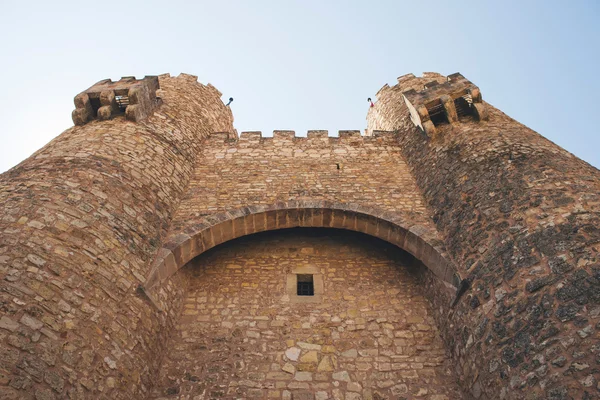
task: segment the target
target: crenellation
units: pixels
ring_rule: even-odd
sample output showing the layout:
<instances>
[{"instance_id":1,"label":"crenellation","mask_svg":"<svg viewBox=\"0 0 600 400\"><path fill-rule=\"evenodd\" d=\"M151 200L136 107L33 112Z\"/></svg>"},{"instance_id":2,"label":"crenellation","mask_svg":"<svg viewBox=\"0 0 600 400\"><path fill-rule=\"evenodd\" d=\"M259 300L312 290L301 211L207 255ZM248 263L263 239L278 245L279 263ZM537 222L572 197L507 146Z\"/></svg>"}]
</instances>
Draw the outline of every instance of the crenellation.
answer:
<instances>
[{"instance_id":1,"label":"crenellation","mask_svg":"<svg viewBox=\"0 0 600 400\"><path fill-rule=\"evenodd\" d=\"M436 83L439 84L446 82L447 78L441 74L424 72L421 77L418 77L413 74L407 74L402 76L398 78L398 84L390 88L395 91L399 91L404 92L413 89L419 91L423 90L426 85L430 85L434 86Z\"/></svg>"},{"instance_id":2,"label":"crenellation","mask_svg":"<svg viewBox=\"0 0 600 400\"><path fill-rule=\"evenodd\" d=\"M423 72L422 74L422 78L430 79L431 78L437 79L439 78L443 79L447 78L443 75L439 73L435 72ZM456 74L452 74L447 77L450 78L457 75L461 75L457 73Z\"/></svg>"},{"instance_id":3,"label":"crenellation","mask_svg":"<svg viewBox=\"0 0 600 400\"><path fill-rule=\"evenodd\" d=\"M140 122L148 117L163 100L155 93L160 89L158 76L147 76L139 80L134 77L123 77L117 82L107 79L100 81L75 97L74 101L76 109L72 112L72 118L75 125L83 125L92 120L108 120L125 114L126 119L135 122Z\"/></svg>"},{"instance_id":4,"label":"crenellation","mask_svg":"<svg viewBox=\"0 0 600 400\"><path fill-rule=\"evenodd\" d=\"M241 142L259 143L262 138L262 132L260 131L245 131L240 133L239 140Z\"/></svg>"},{"instance_id":5,"label":"crenellation","mask_svg":"<svg viewBox=\"0 0 600 400\"><path fill-rule=\"evenodd\" d=\"M307 133L307 138L312 139L321 139L321 140L329 138L328 137L328 131L326 130L309 130Z\"/></svg>"},{"instance_id":6,"label":"crenellation","mask_svg":"<svg viewBox=\"0 0 600 400\"><path fill-rule=\"evenodd\" d=\"M275 130L274 129L272 139L273 137L273 142L278 145L289 145L292 143L296 136L295 135L295 131L285 130Z\"/></svg>"},{"instance_id":7,"label":"crenellation","mask_svg":"<svg viewBox=\"0 0 600 400\"><path fill-rule=\"evenodd\" d=\"M386 83L377 91L376 96L376 97L380 97L381 96L389 90L391 89L389 85Z\"/></svg>"},{"instance_id":8,"label":"crenellation","mask_svg":"<svg viewBox=\"0 0 600 400\"><path fill-rule=\"evenodd\" d=\"M338 137L341 139L361 138L361 131L359 130L341 130L338 133Z\"/></svg>"},{"instance_id":9,"label":"crenellation","mask_svg":"<svg viewBox=\"0 0 600 400\"><path fill-rule=\"evenodd\" d=\"M400 83L404 82L408 80L411 80L416 77L415 76L413 73L407 73L409 74L405 74L397 78L398 83Z\"/></svg>"},{"instance_id":10,"label":"crenellation","mask_svg":"<svg viewBox=\"0 0 600 400\"><path fill-rule=\"evenodd\" d=\"M414 88L422 81L416 80L411 89L403 88L402 96L410 114L411 121L431 138L437 137L437 126L444 123L455 124L471 115L475 116L477 121L487 120L488 116L485 106L482 102L480 89L466 79L459 73L451 74L442 84L438 80L426 81L420 90ZM424 79L436 78L443 79L440 74L424 73Z\"/></svg>"},{"instance_id":11,"label":"crenellation","mask_svg":"<svg viewBox=\"0 0 600 400\"><path fill-rule=\"evenodd\" d=\"M589 370L570 368L573 362L592 365L594 361L580 361L595 353L590 342L576 332L590 320L589 308L576 306L571 298L563 296L565 285L578 280L573 275L590 276L591 272L580 259L599 261L598 251L590 248L600 237L597 229L574 235L565 232L582 231L582 223L572 216L574 211L597 216L599 202L583 204L580 199L597 198L600 191L600 172L481 100L481 91L459 74L452 74L446 79L414 78L410 84L385 92L368 112L369 130L382 129L395 131L399 146L433 214L439 232L443 232L444 242L467 282L451 303L454 307L450 318L438 318L445 340L453 344L460 383L471 397L488 399L561 398L594 398L591 390L581 383L589 376ZM402 98L409 90L427 100L440 99L455 89L468 89L475 119L461 119L459 124L438 124L435 136L424 136L408 117L409 106ZM600 299L591 292L600 293L600 281L580 286L581 300L597 307ZM579 350L573 353L551 343L570 343ZM446 313L448 303L434 299L442 314ZM546 359L547 354L560 355L562 362L554 363ZM528 370L531 365L537 365L536 372Z\"/></svg>"},{"instance_id":12,"label":"crenellation","mask_svg":"<svg viewBox=\"0 0 600 400\"><path fill-rule=\"evenodd\" d=\"M307 132L307 136L297 136L295 131L285 130L274 130L272 136L263 136L261 131L247 131L240 133L239 139L235 133L211 133L210 143L222 143L226 142L233 146L237 141L241 146L246 146L250 145L255 146L259 145L268 147L272 145L283 146L288 146L292 149L296 147L300 149L305 147L314 145L321 146L331 146L337 143L342 143L351 142L355 144L359 144L370 137L361 134L360 130L340 130L337 136L328 136L328 130L311 130ZM390 133L378 132L377 135L382 137Z\"/></svg>"},{"instance_id":13,"label":"crenellation","mask_svg":"<svg viewBox=\"0 0 600 400\"><path fill-rule=\"evenodd\" d=\"M190 74L185 73L181 73L175 78L178 79L183 80L192 83L198 83L198 76Z\"/></svg>"},{"instance_id":14,"label":"crenellation","mask_svg":"<svg viewBox=\"0 0 600 400\"><path fill-rule=\"evenodd\" d=\"M217 89L188 74L101 81L75 97L74 125L0 178L0 292L0 398L193 399L197 398L348 399L422 398L427 400L559 398L595 399L600 323L600 172L483 101L480 89L458 73L447 76L425 71L421 77L402 75L395 86L383 85L367 115L367 131L342 130L333 138L324 130L310 130L305 137L288 130L275 130L272 137L234 130L232 110Z\"/></svg>"}]
</instances>

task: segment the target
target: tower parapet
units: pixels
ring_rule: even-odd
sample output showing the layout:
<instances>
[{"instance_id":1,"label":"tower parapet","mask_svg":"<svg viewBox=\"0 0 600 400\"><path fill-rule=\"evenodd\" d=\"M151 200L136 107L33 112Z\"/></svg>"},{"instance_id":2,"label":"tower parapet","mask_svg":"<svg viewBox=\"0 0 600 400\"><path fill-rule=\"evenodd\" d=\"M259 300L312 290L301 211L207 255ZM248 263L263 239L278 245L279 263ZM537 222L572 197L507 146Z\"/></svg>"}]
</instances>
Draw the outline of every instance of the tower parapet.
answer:
<instances>
[{"instance_id":1,"label":"tower parapet","mask_svg":"<svg viewBox=\"0 0 600 400\"><path fill-rule=\"evenodd\" d=\"M297 135L295 131L287 130L274 130L272 136L264 136L261 131L247 131L241 132L239 137L227 133L215 132L210 135L209 140L212 143L222 143L228 141L237 141L243 145L258 145L262 143L272 143L276 145L304 146L314 144L352 143L356 145L371 143L376 141L388 140L393 143L395 133L391 131L376 130L364 135L362 135L360 130L339 130L337 136L329 136L328 130L309 130L305 136Z\"/></svg>"},{"instance_id":2,"label":"tower parapet","mask_svg":"<svg viewBox=\"0 0 600 400\"><path fill-rule=\"evenodd\" d=\"M456 357L457 368L463 387L476 399L519 399L524 398L581 399L597 397L597 390L590 385L596 375L600 351L597 340L600 314L600 255L597 247L600 237L600 171L484 102L474 101L479 98L478 88L462 78L458 87L439 74L425 74L420 78L411 74L400 78L398 85L381 89L374 107L370 108L368 116L369 131L380 129L396 131L399 146L432 213L433 220L461 274L469 284L453 309L440 302L444 337ZM484 124L473 118L453 124L443 123L435 126L436 136L424 135L418 122L431 132L423 122L429 113L428 100L439 99L438 105L445 109L455 95L470 93L479 119L489 118Z\"/></svg>"},{"instance_id":3,"label":"tower parapet","mask_svg":"<svg viewBox=\"0 0 600 400\"><path fill-rule=\"evenodd\" d=\"M401 93L410 113L411 121L430 136L434 136L436 132L435 125L441 122L458 123L459 118L469 115L474 115L477 120L487 120L487 114L479 88L473 84L459 73L448 75L447 81L441 84L436 80L425 83L423 90L419 91L412 89Z\"/></svg>"},{"instance_id":4,"label":"tower parapet","mask_svg":"<svg viewBox=\"0 0 600 400\"><path fill-rule=\"evenodd\" d=\"M449 79L436 73L403 75L395 86L383 86L368 114L369 131L340 131L338 137L329 137L327 131L309 131L307 137L297 137L293 131L275 131L272 138L257 132L235 132L232 113L215 87L198 83L195 75L101 82L79 96L75 125L0 178L0 275L0 301L4 307L0 322L0 398L148 398L185 297L188 275L176 272L200 253L229 239L266 230L300 227L333 227L367 233L393 243L417 257L426 266L423 293L433 301L438 324L452 355L463 389L476 399L567 398L594 399L598 374L600 313L600 172L483 101L477 87L458 74ZM392 348L418 349L412 372L429 384L432 370L424 368L421 331L431 331L419 318L404 322L401 331L389 327L366 347L359 342L353 354L369 355L371 367L347 368L348 379L369 370L383 379L380 388L396 377L395 364L378 360L394 354ZM243 379L264 388L295 379L289 372L273 371L274 380ZM320 372L337 387L335 361ZM391 394L423 393L419 388L398 384ZM314 339L328 342L330 330L319 322ZM279 343L264 360L284 360ZM252 320L271 327L251 309L241 328ZM407 347L405 337L419 339L417 347ZM192 380L188 370L172 380ZM177 387L169 387L163 395L178 393ZM372 334L365 323L359 334ZM364 398L376 395L365 386ZM239 370L228 377L242 377ZM300 371L305 379L312 372Z\"/></svg>"},{"instance_id":5,"label":"tower parapet","mask_svg":"<svg viewBox=\"0 0 600 400\"><path fill-rule=\"evenodd\" d=\"M160 298L169 305L160 314L149 307L136 289L142 283L167 234L172 217L188 185L205 138L212 132L233 132L231 111L220 99L221 94L212 86L200 84L191 74L178 77L163 76L138 80L126 78L118 82L103 81L77 96L74 121L77 125L67 130L23 162L0 176L0 204L2 208L0 223L0 301L5 305L0 320L0 351L3 355L1 368L4 383L0 384L0 398L106 398L121 399L146 398L165 347L166 327L172 326L178 315L180 297L186 282L181 276L174 276L161 291ZM130 100L124 111L118 104L126 97ZM161 102L157 101L156 92L160 85Z\"/></svg>"},{"instance_id":6,"label":"tower parapet","mask_svg":"<svg viewBox=\"0 0 600 400\"><path fill-rule=\"evenodd\" d=\"M82 125L93 119L106 120L118 115L125 115L127 119L135 122L145 119L162 100L156 95L159 88L159 80L157 76L147 76L140 80L133 77L124 77L115 83L109 79L100 81L75 97L74 101L76 108L72 114L74 125Z\"/></svg>"}]
</instances>

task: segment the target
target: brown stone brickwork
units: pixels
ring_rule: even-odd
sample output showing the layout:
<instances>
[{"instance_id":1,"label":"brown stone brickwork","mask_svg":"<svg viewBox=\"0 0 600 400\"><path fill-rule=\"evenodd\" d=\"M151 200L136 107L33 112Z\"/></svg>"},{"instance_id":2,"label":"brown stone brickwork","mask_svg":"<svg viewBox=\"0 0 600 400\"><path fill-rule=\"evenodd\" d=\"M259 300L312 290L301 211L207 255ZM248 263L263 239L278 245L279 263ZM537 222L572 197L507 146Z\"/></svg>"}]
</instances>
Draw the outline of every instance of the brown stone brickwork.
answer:
<instances>
[{"instance_id":1,"label":"brown stone brickwork","mask_svg":"<svg viewBox=\"0 0 600 400\"><path fill-rule=\"evenodd\" d=\"M214 87L202 85L191 75L149 77L143 84L130 78L117 82L101 81L76 99L75 119L78 123L0 178L0 399L136 399L174 395L189 399L212 398L213 394L184 394L206 388L226 396L274 396L354 398L436 397L487 399L599 399L600 388L600 172L481 100L480 88L458 75L448 78L432 72L419 78L405 74L396 86L382 88L368 114L368 134L345 130L332 139L323 131L312 131L303 139L288 131L276 131L271 139L252 131L236 135L231 111ZM229 247L225 244L201 259L201 266L183 268L194 258L224 242L255 233L298 227L346 229L377 237L414 255L425 267L407 270L386 245L357 238L356 233L327 237L249 237ZM282 292L293 286L294 274L319 268L314 302L281 301ZM200 329L212 334L204 339L197 336ZM454 375L463 395L451 384ZM354 348L356 359L343 355ZM274 260L288 263L269 268ZM309 261L319 265L292 266Z\"/></svg>"},{"instance_id":2,"label":"brown stone brickwork","mask_svg":"<svg viewBox=\"0 0 600 400\"><path fill-rule=\"evenodd\" d=\"M361 136L359 131L341 131L338 137L327 137L327 131L310 131L307 137L296 137L293 131L275 131L274 137L262 138L260 132L243 132L239 140L224 139L223 135L213 135L204 148L186 197L179 208L173 227L175 232L198 220L204 215L254 205L269 205L282 201L307 199L316 200L325 200L374 206L382 210L402 213L415 222L429 225L430 221L420 194L398 147L393 134L384 132L374 137Z\"/></svg>"},{"instance_id":3,"label":"brown stone brickwork","mask_svg":"<svg viewBox=\"0 0 600 400\"><path fill-rule=\"evenodd\" d=\"M461 399L448 357L434 322L431 305L422 292L422 284L414 260L395 247L365 235L339 230L294 230L268 232L246 237L220 246L194 260L182 271L190 280L181 316L168 346L170 350L163 364L155 396L166 399L237 398L312 399ZM291 303L286 287L286 275L299 268L309 268L323 275L323 297L319 303Z\"/></svg>"},{"instance_id":4,"label":"brown stone brickwork","mask_svg":"<svg viewBox=\"0 0 600 400\"><path fill-rule=\"evenodd\" d=\"M207 140L185 198L180 205L165 247L170 250L160 253L155 267L145 286L151 288L160 280L169 276L195 256L214 245L239 236L263 230L302 226L327 226L353 229L366 233L367 222L355 227L352 215L341 214L346 210L356 211L371 217L383 217L406 230L410 229L424 243L407 249L422 260L447 282L455 284L454 269L444 257L445 251L423 203L419 191L402 158L394 135L388 132L376 132L374 136L364 137L357 131L341 131L338 137L328 137L326 131L309 131L307 137L296 137L292 131L276 131L273 138L263 138L259 132L243 132L240 137L221 133L212 134ZM312 213L309 221L302 221L302 215L290 210L331 211L327 216ZM370 233L391 241L387 227ZM261 219L265 212L271 212L264 227L252 219ZM422 259L426 255L435 259L432 263ZM403 235L397 244L405 248ZM279 215L273 215L273 210L281 210ZM174 260L168 261L172 251ZM333 216L337 212L342 219Z\"/></svg>"},{"instance_id":5,"label":"brown stone brickwork","mask_svg":"<svg viewBox=\"0 0 600 400\"><path fill-rule=\"evenodd\" d=\"M0 330L0 399L104 398L117 399L141 398L152 385L150 378L159 365L173 309L178 310L181 293L180 277L174 277L162 287L162 294L170 300L163 313L157 313L135 293L136 287L145 281L150 262L160 247L172 217L190 179L203 137L216 130L232 130L232 115L219 100L220 94L214 87L200 85L192 75L182 75L176 78L162 76L160 82L164 104L143 124L130 122L121 117L106 121L95 121L71 128L0 178L0 202L2 209L0 224L0 272L2 278Z\"/></svg>"},{"instance_id":6,"label":"brown stone brickwork","mask_svg":"<svg viewBox=\"0 0 600 400\"><path fill-rule=\"evenodd\" d=\"M471 289L453 312L444 311L447 328L442 330L456 358L459 377L474 398L597 399L600 391L600 277L600 171L575 157L488 104L489 122L476 122L471 118L464 118L457 124L440 124L435 138L429 138L412 124L401 93L410 89L420 90L430 81L444 82L446 77L431 73L419 78L409 75L400 78L397 86L380 89L377 104L368 114L369 129L395 130L406 161L432 211L432 216L461 275L471 281Z\"/></svg>"}]
</instances>

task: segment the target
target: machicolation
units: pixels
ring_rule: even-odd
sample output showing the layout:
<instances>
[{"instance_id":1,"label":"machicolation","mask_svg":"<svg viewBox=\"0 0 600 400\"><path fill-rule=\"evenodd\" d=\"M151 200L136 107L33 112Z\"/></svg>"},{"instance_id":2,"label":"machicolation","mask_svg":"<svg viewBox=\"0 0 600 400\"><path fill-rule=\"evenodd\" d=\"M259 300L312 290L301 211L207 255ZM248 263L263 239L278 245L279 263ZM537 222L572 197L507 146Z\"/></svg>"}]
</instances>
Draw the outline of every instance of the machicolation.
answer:
<instances>
[{"instance_id":1,"label":"machicolation","mask_svg":"<svg viewBox=\"0 0 600 400\"><path fill-rule=\"evenodd\" d=\"M368 111L366 131L342 131L332 138L327 131L308 131L305 137L290 131L274 131L271 138L256 132L236 132L231 108L216 88L199 83L196 76L184 74L101 81L75 97L74 125L0 178L0 276L0 399L350 399L600 399L600 172L485 102L478 87L460 74L446 76L429 72L418 78L411 73L380 89Z\"/></svg>"}]
</instances>

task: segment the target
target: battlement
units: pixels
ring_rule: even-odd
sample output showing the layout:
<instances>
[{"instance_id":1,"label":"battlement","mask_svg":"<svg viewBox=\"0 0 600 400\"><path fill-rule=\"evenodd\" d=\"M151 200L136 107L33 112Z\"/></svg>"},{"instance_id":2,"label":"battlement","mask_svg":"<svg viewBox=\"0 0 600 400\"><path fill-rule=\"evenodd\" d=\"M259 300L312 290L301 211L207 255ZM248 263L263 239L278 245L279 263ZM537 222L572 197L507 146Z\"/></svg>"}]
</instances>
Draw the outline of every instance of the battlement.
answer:
<instances>
[{"instance_id":1,"label":"battlement","mask_svg":"<svg viewBox=\"0 0 600 400\"><path fill-rule=\"evenodd\" d=\"M215 96L221 98L222 94L219 90L210 83L204 84L198 80L198 76L185 73L181 73L175 77L171 77L169 73L165 73L167 74L159 75L160 78L169 77L180 80L189 84L189 83L196 84L203 88L208 90L214 94Z\"/></svg>"},{"instance_id":2,"label":"battlement","mask_svg":"<svg viewBox=\"0 0 600 400\"><path fill-rule=\"evenodd\" d=\"M72 114L72 118L75 125L83 125L94 119L107 120L123 114L128 120L137 121L144 120L161 101L160 97L157 97L157 92L160 88L158 76L147 76L140 80L133 77L123 77L117 82L107 79L98 82L75 97L74 102L76 107Z\"/></svg>"},{"instance_id":3,"label":"battlement","mask_svg":"<svg viewBox=\"0 0 600 400\"><path fill-rule=\"evenodd\" d=\"M596 398L600 328L600 172L485 102L478 87L461 75L427 72L420 76L406 74L379 90L377 103L368 108L368 130L312 131L235 132L232 112L215 87L200 83L195 75L132 77L99 82L75 97L74 123L81 126L66 131L2 177L0 232L0 262L3 314L0 318L1 398L69 398L158 399L204 392L248 398L364 397L396 398L406 392L451 399ZM360 249L367 236L330 240L344 229L384 240ZM299 289L308 289L314 299L298 303ZM228 372L235 357L235 375L215 373L211 367ZM463 392L448 389L457 379ZM396 384L395 373L411 379ZM426 137L445 134L441 141Z\"/></svg>"},{"instance_id":4,"label":"battlement","mask_svg":"<svg viewBox=\"0 0 600 400\"><path fill-rule=\"evenodd\" d=\"M295 131L287 130L274 130L272 136L263 136L262 131L249 131L241 132L239 137L234 133L215 132L210 135L208 139L210 143L237 142L247 145L254 145L262 143L271 143L275 145L290 145L296 143L303 143L307 144L312 143L328 144L339 143L352 143L357 144L364 141L369 142L387 140L391 140L395 137L394 132L388 131L374 131L369 134L362 135L360 130L342 130L338 131L338 136L329 136L328 130L309 130L305 136L298 136Z\"/></svg>"},{"instance_id":5,"label":"battlement","mask_svg":"<svg viewBox=\"0 0 600 400\"><path fill-rule=\"evenodd\" d=\"M123 115L129 120L136 122L146 119L161 102L165 92L160 87L159 80L170 79L182 85L195 85L216 98L220 98L223 94L210 83L205 85L198 81L198 76L182 73L174 77L167 73L156 76L147 76L142 79L137 79L133 77L124 77L115 82L109 79L102 80L76 96L74 102L76 107L72 114L72 118L75 125L83 125L92 120L106 120ZM233 122L233 115L229 109L229 117Z\"/></svg>"},{"instance_id":6,"label":"battlement","mask_svg":"<svg viewBox=\"0 0 600 400\"><path fill-rule=\"evenodd\" d=\"M411 121L432 137L436 132L435 126L441 123L447 122L451 124L457 123L463 116L472 115L478 120L487 120L487 113L485 109L479 88L464 77L458 72L447 77L447 81L441 84L436 80L425 83L421 92L413 89L403 92L403 98L410 112ZM424 77L437 77L438 73L433 76L426 76L424 73Z\"/></svg>"},{"instance_id":7,"label":"battlement","mask_svg":"<svg viewBox=\"0 0 600 400\"><path fill-rule=\"evenodd\" d=\"M447 79L444 75L434 72L423 72L422 76L418 77L412 73L405 74L397 78L397 84L391 86L386 83L380 88L376 94L376 97L379 98L391 91L398 91L403 92L412 89L417 89L421 90L425 84L422 82L430 82L434 80L440 82L446 81Z\"/></svg>"},{"instance_id":8,"label":"battlement","mask_svg":"<svg viewBox=\"0 0 600 400\"><path fill-rule=\"evenodd\" d=\"M386 104L392 99L397 99L401 96L409 111L411 122L431 137L436 135L436 126L443 124L453 124L472 116L476 121L488 120L488 115L479 88L459 73L452 74L447 77L435 72L424 72L420 78L411 73L403 75L397 78L398 84L393 86L386 84L377 92L378 101L382 99Z\"/></svg>"}]
</instances>

